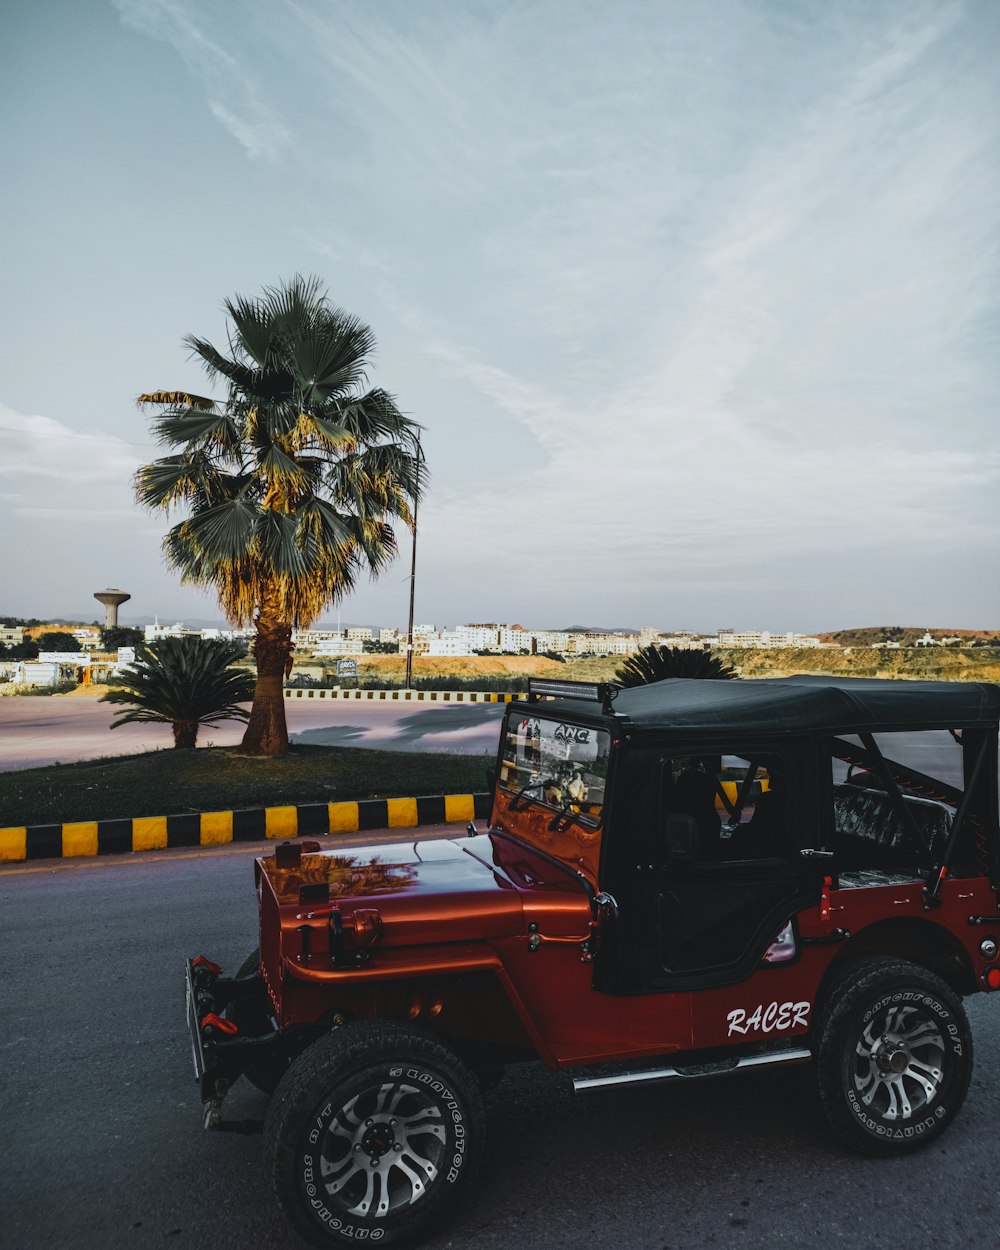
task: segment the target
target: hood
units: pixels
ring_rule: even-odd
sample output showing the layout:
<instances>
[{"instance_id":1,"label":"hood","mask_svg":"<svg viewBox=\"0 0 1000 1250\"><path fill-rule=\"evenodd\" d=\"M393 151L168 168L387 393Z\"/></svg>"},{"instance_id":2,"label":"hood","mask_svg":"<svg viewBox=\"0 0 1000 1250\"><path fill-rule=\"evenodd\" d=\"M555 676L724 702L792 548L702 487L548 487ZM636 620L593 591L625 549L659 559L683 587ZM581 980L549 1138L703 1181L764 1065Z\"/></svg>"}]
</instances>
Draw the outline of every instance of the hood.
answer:
<instances>
[{"instance_id":1,"label":"hood","mask_svg":"<svg viewBox=\"0 0 1000 1250\"><path fill-rule=\"evenodd\" d=\"M354 911L379 912L382 947L503 938L524 932L523 897L525 892L550 891L580 895L584 888L573 874L502 834L492 834L460 839L443 839L353 847L302 854L299 863L279 868L277 855L257 861L282 913L282 926L300 924L307 919L326 926L332 908L339 908L346 928L352 927Z\"/></svg>"}]
</instances>

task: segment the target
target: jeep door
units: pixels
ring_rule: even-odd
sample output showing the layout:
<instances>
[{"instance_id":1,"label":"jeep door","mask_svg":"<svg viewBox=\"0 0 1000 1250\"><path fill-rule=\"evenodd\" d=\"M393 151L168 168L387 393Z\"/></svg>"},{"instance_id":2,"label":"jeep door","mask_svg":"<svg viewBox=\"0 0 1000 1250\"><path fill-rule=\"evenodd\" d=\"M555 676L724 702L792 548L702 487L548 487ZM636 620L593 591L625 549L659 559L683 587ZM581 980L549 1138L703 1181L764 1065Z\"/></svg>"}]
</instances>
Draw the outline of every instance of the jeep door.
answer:
<instances>
[{"instance_id":1,"label":"jeep door","mask_svg":"<svg viewBox=\"0 0 1000 1250\"><path fill-rule=\"evenodd\" d=\"M634 850L629 864L621 854L608 857L610 890L617 885L631 915L623 919L614 956L598 977L598 988L621 992L694 989L734 983L752 974L770 946L798 910L818 901L822 882L822 860L801 855L802 848L819 849L822 836L813 810L815 753L809 744L715 741L642 751L647 779L640 802L631 804L631 829L617 828L616 837ZM622 970L641 968L640 984Z\"/></svg>"}]
</instances>

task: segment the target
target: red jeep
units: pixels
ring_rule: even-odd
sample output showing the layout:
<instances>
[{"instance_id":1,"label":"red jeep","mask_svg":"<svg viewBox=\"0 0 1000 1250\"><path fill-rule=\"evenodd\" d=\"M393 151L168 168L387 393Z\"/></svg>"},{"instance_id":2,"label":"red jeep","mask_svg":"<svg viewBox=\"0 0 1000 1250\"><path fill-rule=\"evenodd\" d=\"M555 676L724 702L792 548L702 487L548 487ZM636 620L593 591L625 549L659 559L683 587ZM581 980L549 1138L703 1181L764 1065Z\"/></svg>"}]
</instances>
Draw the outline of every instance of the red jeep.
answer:
<instances>
[{"instance_id":1,"label":"red jeep","mask_svg":"<svg viewBox=\"0 0 1000 1250\"><path fill-rule=\"evenodd\" d=\"M265 1129L266 1164L280 1204L301 1234L317 1245L404 1241L444 1214L470 1181L484 1145L483 1093L511 1063L534 1059L568 1074L577 1092L811 1060L823 1112L846 1145L873 1155L909 1150L934 1139L959 1111L971 1078L972 1046L962 996L1000 988L997 752L1000 686L795 678L758 681L669 680L629 690L579 683L533 682L528 700L510 705L503 724L489 828L466 837L360 849L289 843L255 862L261 944L234 979L201 957L188 964L188 1014L207 1125L217 1124L225 1091L241 1073L272 1096Z\"/></svg>"}]
</instances>

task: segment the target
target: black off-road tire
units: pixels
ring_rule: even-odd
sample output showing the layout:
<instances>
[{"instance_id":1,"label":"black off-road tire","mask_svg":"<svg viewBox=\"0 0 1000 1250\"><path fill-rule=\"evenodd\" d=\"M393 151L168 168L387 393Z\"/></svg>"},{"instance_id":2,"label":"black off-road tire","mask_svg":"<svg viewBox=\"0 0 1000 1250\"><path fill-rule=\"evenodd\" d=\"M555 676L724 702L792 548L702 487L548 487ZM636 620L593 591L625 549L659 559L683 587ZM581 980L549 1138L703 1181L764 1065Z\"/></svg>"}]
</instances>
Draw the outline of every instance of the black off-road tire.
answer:
<instances>
[{"instance_id":1,"label":"black off-road tire","mask_svg":"<svg viewBox=\"0 0 1000 1250\"><path fill-rule=\"evenodd\" d=\"M362 1021L345 1026L319 1039L294 1061L275 1092L264 1126L264 1159L278 1203L302 1237L317 1247L354 1246L360 1241L397 1246L448 1216L471 1182L483 1148L485 1126L481 1093L475 1076L447 1047L430 1035L389 1021Z\"/></svg>"},{"instance_id":2,"label":"black off-road tire","mask_svg":"<svg viewBox=\"0 0 1000 1250\"><path fill-rule=\"evenodd\" d=\"M230 1005L227 1014L238 1026L243 1033L252 1034L264 1032L270 1027L269 1005L266 993L262 986L260 997L236 1000ZM279 1060L270 1065L254 1064L243 1070L247 1080L262 1093L272 1095L288 1067L288 1061ZM240 967L234 978L238 980L257 975L260 964L259 948L255 948Z\"/></svg>"},{"instance_id":3,"label":"black off-road tire","mask_svg":"<svg viewBox=\"0 0 1000 1250\"><path fill-rule=\"evenodd\" d=\"M815 1072L820 1103L832 1130L853 1150L867 1155L887 1155L921 1148L942 1133L962 1106L971 1077L973 1057L971 1032L961 1000L945 982L923 967L901 959L873 957L847 963L827 992L817 1031Z\"/></svg>"}]
</instances>

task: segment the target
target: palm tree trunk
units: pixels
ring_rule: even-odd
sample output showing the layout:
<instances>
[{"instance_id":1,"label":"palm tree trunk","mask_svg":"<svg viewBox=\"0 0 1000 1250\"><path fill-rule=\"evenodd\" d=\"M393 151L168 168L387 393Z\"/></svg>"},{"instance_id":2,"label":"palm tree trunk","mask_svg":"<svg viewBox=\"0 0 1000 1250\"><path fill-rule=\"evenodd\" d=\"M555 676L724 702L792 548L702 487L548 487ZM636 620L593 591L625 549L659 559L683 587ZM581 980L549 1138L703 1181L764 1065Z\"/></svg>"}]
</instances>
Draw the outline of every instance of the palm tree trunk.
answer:
<instances>
[{"instance_id":1,"label":"palm tree trunk","mask_svg":"<svg viewBox=\"0 0 1000 1250\"><path fill-rule=\"evenodd\" d=\"M189 721L181 720L172 722L172 726L175 749L195 749L199 727L198 721Z\"/></svg>"},{"instance_id":2,"label":"palm tree trunk","mask_svg":"<svg viewBox=\"0 0 1000 1250\"><path fill-rule=\"evenodd\" d=\"M284 678L291 651L291 626L280 618L271 606L265 602L258 613L256 638L252 646L257 668L257 677L250 718L239 750L241 754L260 756L275 756L287 753L288 741L283 691Z\"/></svg>"}]
</instances>

